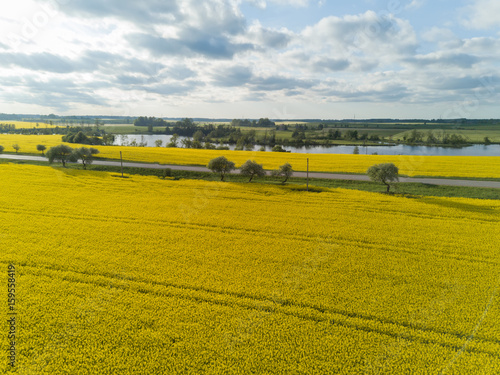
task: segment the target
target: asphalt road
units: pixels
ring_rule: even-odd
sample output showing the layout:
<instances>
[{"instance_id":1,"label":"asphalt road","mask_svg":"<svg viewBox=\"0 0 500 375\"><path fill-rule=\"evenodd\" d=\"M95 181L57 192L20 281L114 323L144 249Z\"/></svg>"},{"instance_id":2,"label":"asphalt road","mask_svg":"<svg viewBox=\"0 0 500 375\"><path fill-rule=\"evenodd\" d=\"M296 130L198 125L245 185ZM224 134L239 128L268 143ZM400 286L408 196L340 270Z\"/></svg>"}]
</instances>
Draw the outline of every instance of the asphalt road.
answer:
<instances>
[{"instance_id":1,"label":"asphalt road","mask_svg":"<svg viewBox=\"0 0 500 375\"><path fill-rule=\"evenodd\" d=\"M400 177L400 182L409 182L436 185L473 187L492 188L496 188L500 189L500 181L465 180L451 179L427 178L408 178ZM132 167L158 169L170 168L173 170L181 170L203 172L210 172L209 168L197 166L153 164L133 162L123 162L123 167ZM313 178L366 181L369 181L368 176L362 175L340 174L326 173L310 172L308 177ZM8 154L0 154L0 159L38 161L47 162L47 158L39 156ZM116 166L120 166L120 161L112 161L94 160L93 165ZM306 177L306 172L294 172L293 177Z\"/></svg>"}]
</instances>

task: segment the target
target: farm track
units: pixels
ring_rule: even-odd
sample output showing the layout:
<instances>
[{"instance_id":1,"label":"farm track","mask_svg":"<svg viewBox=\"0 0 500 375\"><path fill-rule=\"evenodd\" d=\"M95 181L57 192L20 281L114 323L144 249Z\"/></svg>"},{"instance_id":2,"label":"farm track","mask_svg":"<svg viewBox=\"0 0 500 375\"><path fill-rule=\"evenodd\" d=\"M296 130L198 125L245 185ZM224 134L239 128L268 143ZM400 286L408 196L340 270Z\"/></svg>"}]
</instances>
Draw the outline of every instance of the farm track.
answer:
<instances>
[{"instance_id":1,"label":"farm track","mask_svg":"<svg viewBox=\"0 0 500 375\"><path fill-rule=\"evenodd\" d=\"M494 188L500 189L500 181L471 180L428 178L413 178L401 177L399 182L410 183L418 183L434 185L469 187ZM124 167L140 168L159 169L169 168L175 170L181 170L199 172L211 172L205 167L200 166L178 165L155 164L132 162L123 162ZM310 172L308 178L361 181L369 181L368 176L362 175ZM35 161L47 162L47 158L39 156L8 154L0 154L0 159ZM95 160L92 164L97 165L120 167L120 161L105 160ZM294 177L299 177L304 178L308 175L304 172L294 172ZM265 172L269 175L269 171Z\"/></svg>"},{"instance_id":2,"label":"farm track","mask_svg":"<svg viewBox=\"0 0 500 375\"><path fill-rule=\"evenodd\" d=\"M493 339L455 332L449 332L432 328L423 327L376 316L361 314L344 310L287 300L283 301L275 300L268 297L228 291L219 291L214 289L128 277L124 278L109 273L95 274L66 270L48 265L38 265L20 264L23 272L36 276L43 276L51 278L58 278L65 281L87 284L104 288L113 288L135 293L188 300L197 303L207 303L231 307L237 307L261 312L263 314L277 313L304 320L327 323L373 334L378 334L410 341L416 341L426 344L434 344L455 350L463 350L467 344L465 351L486 354L496 358L500 358L500 341Z\"/></svg>"}]
</instances>

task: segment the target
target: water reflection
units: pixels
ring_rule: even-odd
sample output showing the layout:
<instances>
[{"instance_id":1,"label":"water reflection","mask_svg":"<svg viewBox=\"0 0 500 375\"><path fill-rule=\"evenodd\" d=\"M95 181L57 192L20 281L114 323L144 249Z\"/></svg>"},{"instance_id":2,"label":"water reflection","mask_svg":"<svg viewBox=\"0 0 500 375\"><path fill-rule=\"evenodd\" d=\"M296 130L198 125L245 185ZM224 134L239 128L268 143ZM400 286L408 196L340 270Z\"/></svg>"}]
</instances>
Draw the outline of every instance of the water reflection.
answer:
<instances>
[{"instance_id":1,"label":"water reflection","mask_svg":"<svg viewBox=\"0 0 500 375\"><path fill-rule=\"evenodd\" d=\"M402 145L390 146L359 146L359 154L371 154L376 153L380 155L429 155L452 156L500 156L500 145L475 145L461 148L439 147L415 146ZM114 145L129 145L138 146L142 144L146 147L157 147L156 141L161 141L161 147L164 147L171 142L172 135L122 135L116 136ZM317 146L297 148L284 146L285 150L295 153L304 153L317 154L321 153L340 154L353 154L355 146ZM182 145L182 140L187 137L178 137L177 143L180 148ZM252 151L259 151L262 146L257 145L253 147ZM234 150L236 145L224 145ZM265 146L264 150L270 152L272 148Z\"/></svg>"}]
</instances>

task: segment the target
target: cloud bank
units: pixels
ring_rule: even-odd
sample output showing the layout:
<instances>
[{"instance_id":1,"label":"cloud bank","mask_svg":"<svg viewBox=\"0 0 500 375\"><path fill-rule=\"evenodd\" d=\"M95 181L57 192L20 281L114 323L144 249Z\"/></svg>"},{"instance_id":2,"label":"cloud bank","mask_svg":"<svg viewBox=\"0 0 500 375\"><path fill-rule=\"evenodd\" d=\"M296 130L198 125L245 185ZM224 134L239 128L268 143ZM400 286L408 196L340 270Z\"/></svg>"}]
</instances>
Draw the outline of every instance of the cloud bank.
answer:
<instances>
[{"instance_id":1,"label":"cloud bank","mask_svg":"<svg viewBox=\"0 0 500 375\"><path fill-rule=\"evenodd\" d=\"M421 26L418 18L411 16L432 6L426 1L411 1L396 14L383 10L366 9L356 13L349 13L322 2L302 0L284 2L279 0L210 0L201 2L192 0L148 0L137 2L82 0L20 0L18 4L1 17L0 62L0 102L2 112L13 112L22 108L24 112L95 113L118 115L168 114L173 116L238 117L243 111L250 117L273 116L281 107L300 108L300 112L287 114L294 117L340 118L349 116L337 108L359 108L359 103L366 103L366 117L377 117L382 107L388 117L413 117L433 102L432 113L426 117L445 112L450 105L480 98L488 116L499 111L494 107L499 87L497 74L500 36L492 30L478 35L478 30L497 28L498 1L478 0L464 5L455 25ZM306 23L299 15L318 14ZM280 18L280 11L292 16Z\"/></svg>"}]
</instances>

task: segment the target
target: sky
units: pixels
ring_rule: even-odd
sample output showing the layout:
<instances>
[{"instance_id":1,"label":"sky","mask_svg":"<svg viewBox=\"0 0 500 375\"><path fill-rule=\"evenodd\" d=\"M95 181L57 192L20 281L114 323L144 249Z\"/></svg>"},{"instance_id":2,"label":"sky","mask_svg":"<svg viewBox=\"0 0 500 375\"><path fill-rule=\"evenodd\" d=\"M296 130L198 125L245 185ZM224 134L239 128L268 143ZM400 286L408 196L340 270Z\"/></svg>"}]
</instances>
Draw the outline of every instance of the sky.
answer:
<instances>
[{"instance_id":1,"label":"sky","mask_svg":"<svg viewBox=\"0 0 500 375\"><path fill-rule=\"evenodd\" d=\"M206 0L17 0L0 4L0 113L127 116L301 119L396 118L402 119L473 118L500 118L500 0L494 0Z\"/></svg>"}]
</instances>

